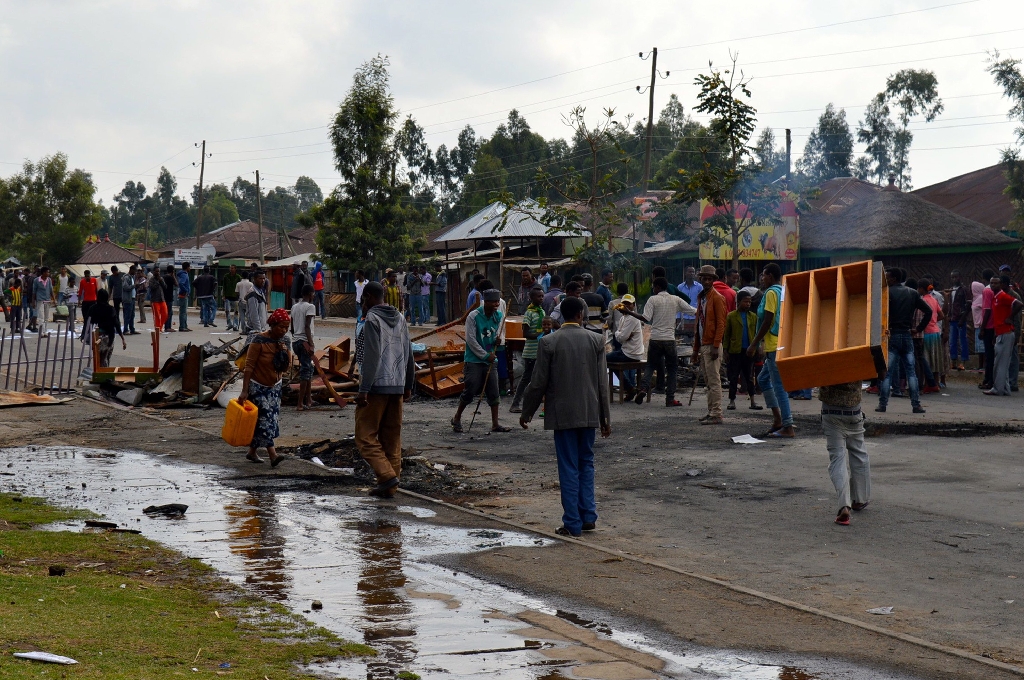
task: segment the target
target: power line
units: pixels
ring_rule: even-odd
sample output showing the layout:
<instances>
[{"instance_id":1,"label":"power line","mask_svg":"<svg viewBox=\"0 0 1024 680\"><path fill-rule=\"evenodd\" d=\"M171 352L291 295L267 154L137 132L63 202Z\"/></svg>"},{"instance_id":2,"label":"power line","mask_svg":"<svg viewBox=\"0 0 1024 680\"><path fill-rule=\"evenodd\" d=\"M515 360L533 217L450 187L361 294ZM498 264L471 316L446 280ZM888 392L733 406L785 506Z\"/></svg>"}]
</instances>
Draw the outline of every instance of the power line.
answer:
<instances>
[{"instance_id":1,"label":"power line","mask_svg":"<svg viewBox=\"0 0 1024 680\"><path fill-rule=\"evenodd\" d=\"M919 13L980 2L982 0L965 0L965 1L880 15L813 26L729 39L669 48L662 51L671 51L701 47L740 41L757 39L804 32L839 26Z\"/></svg>"}]
</instances>

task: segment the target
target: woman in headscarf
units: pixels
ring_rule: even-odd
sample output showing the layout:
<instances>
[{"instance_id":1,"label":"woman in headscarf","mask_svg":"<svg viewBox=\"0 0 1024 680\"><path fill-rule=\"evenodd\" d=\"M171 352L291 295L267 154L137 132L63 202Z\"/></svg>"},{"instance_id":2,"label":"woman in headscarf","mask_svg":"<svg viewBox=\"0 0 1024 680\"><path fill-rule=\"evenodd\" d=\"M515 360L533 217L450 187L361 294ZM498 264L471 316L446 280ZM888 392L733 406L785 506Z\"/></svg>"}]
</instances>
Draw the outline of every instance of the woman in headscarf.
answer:
<instances>
[{"instance_id":1,"label":"woman in headscarf","mask_svg":"<svg viewBox=\"0 0 1024 680\"><path fill-rule=\"evenodd\" d=\"M322 319L326 319L326 313L324 289L325 279L322 262L316 260L312 277L313 281L315 303Z\"/></svg>"},{"instance_id":2,"label":"woman in headscarf","mask_svg":"<svg viewBox=\"0 0 1024 680\"><path fill-rule=\"evenodd\" d=\"M276 309L268 319L268 330L253 337L247 349L243 381L238 403L243 405L247 399L258 407L258 418L256 428L246 458L252 462L261 463L265 461L257 455L257 448L266 447L273 468L288 457L276 452L274 441L280 434L279 425L283 373L291 366L291 354L284 338L290 328L290 315L285 309Z\"/></svg>"}]
</instances>

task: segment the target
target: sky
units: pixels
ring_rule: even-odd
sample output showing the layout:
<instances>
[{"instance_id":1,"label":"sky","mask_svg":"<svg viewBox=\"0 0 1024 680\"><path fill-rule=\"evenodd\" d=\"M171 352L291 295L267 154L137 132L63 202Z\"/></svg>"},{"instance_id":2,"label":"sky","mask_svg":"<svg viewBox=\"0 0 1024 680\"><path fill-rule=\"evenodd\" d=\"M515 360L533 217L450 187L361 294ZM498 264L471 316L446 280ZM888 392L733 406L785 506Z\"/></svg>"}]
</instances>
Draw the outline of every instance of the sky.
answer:
<instances>
[{"instance_id":1,"label":"sky","mask_svg":"<svg viewBox=\"0 0 1024 680\"><path fill-rule=\"evenodd\" d=\"M262 175L265 187L292 185L300 174L313 177L327 194L338 182L326 130L359 65L378 53L389 56L395 105L426 128L429 146L450 145L467 122L486 138L514 107L545 138L570 136L562 118L578 104L595 120L604 108L614 108L618 118L645 119L649 98L635 89L649 85L651 63L638 55L659 47L655 112L675 93L689 114L695 102L694 76L737 55L751 88L760 126L773 128L779 141L792 128L794 153L798 157L818 116L829 102L845 109L852 128L889 75L903 68L932 69L946 109L933 123L913 122L912 181L915 189L998 162L999 150L1014 141L1007 103L985 70L989 51L1024 58L1024 4L1017 0L952 0L831 2L734 0L724 3L563 1L502 3L459 0L445 2L329 0L319 2L97 1L0 0L0 177L15 173L24 161L63 151L72 166L90 171L105 204L131 179L153 188L161 165L175 174L182 195L199 179L199 141L207 140L206 184Z\"/></svg>"}]
</instances>

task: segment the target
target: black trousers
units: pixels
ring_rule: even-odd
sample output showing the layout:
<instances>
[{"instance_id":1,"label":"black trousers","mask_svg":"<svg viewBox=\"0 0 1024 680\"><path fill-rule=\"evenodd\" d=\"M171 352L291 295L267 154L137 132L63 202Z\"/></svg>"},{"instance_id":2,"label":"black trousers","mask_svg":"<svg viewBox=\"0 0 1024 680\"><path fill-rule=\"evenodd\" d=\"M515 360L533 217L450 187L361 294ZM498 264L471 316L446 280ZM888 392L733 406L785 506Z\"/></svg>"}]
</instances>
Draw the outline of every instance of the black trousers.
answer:
<instances>
[{"instance_id":1,"label":"black trousers","mask_svg":"<svg viewBox=\"0 0 1024 680\"><path fill-rule=\"evenodd\" d=\"M735 400L740 380L742 380L748 396L754 396L753 368L754 358L747 356L746 352L741 352L736 354L728 353L727 373L729 384L729 401Z\"/></svg>"},{"instance_id":2,"label":"black trousers","mask_svg":"<svg viewBox=\"0 0 1024 680\"><path fill-rule=\"evenodd\" d=\"M643 388L645 392L650 390L653 371L663 360L667 370L667 376L665 394L667 403L673 401L676 388L677 377L678 359L676 352L676 346L674 341L658 341L650 340L648 347L647 365L644 373Z\"/></svg>"}]
</instances>

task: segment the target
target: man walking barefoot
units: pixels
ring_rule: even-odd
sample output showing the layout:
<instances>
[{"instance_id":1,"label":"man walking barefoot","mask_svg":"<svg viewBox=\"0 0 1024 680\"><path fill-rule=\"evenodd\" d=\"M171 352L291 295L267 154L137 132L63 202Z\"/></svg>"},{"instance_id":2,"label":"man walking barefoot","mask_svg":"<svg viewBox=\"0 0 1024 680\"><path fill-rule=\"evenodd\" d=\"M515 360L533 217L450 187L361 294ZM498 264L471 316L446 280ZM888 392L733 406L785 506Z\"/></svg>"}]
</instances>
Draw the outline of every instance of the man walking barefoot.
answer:
<instances>
[{"instance_id":1,"label":"man walking barefoot","mask_svg":"<svg viewBox=\"0 0 1024 680\"><path fill-rule=\"evenodd\" d=\"M360 454L373 469L378 485L369 492L372 497L391 498L396 494L402 465L401 437L403 402L410 398L415 372L407 325L403 316L396 308L384 303L384 289L379 283L369 282L363 290L362 303L366 320L360 337L363 350L359 391L356 401L355 428L355 441Z\"/></svg>"},{"instance_id":2,"label":"man walking barefoot","mask_svg":"<svg viewBox=\"0 0 1024 680\"><path fill-rule=\"evenodd\" d=\"M595 498L594 442L596 428L600 428L603 438L611 435L608 391L607 368L602 337L583 329L581 324L587 311L582 299L568 298L562 302L562 312L565 320L558 332L544 337L539 342L537 359L525 399L519 424L525 429L544 399L545 404L544 429L553 431L558 464L559 483L563 511L562 526L556 529L557 534L578 537L584 531L594 531L598 517Z\"/></svg>"}]
</instances>

